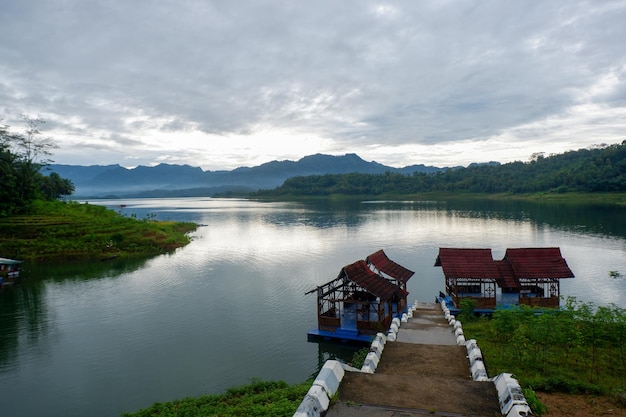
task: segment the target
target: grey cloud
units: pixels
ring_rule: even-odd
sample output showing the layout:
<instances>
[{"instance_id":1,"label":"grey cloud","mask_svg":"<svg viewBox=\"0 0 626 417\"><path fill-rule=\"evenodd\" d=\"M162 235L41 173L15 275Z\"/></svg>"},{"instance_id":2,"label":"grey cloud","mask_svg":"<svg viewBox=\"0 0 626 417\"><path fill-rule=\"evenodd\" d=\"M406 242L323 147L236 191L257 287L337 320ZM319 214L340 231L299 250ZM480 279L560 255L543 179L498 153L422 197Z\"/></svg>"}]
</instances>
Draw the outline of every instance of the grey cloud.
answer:
<instances>
[{"instance_id":1,"label":"grey cloud","mask_svg":"<svg viewBox=\"0 0 626 417\"><path fill-rule=\"evenodd\" d=\"M493 136L516 126L564 113L600 78L613 71L620 77L617 87L603 98L611 106L623 106L626 26L626 6L622 1L588 2L467 1L455 2L427 1L412 2L324 1L315 2L162 0L151 2L35 0L0 6L0 68L7 71L0 78L1 117L19 109L79 117L94 130L105 130L121 138L149 122L125 123L126 116L140 114L167 121L160 126L164 132L194 126L207 133L228 134L251 132L259 124L296 129L336 139L340 147L353 148L370 144L437 143Z\"/></svg>"}]
</instances>

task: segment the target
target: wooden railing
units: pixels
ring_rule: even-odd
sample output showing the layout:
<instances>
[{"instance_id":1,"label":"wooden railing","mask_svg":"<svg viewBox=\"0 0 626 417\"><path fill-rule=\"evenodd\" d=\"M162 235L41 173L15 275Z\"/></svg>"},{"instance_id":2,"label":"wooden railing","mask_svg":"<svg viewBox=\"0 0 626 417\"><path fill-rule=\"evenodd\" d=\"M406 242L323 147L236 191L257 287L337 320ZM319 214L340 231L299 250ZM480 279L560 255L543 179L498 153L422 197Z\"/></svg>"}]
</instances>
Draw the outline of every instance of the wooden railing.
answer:
<instances>
[{"instance_id":1,"label":"wooden railing","mask_svg":"<svg viewBox=\"0 0 626 417\"><path fill-rule=\"evenodd\" d=\"M519 297L519 304L534 307L555 308L559 308L559 297Z\"/></svg>"},{"instance_id":2,"label":"wooden railing","mask_svg":"<svg viewBox=\"0 0 626 417\"><path fill-rule=\"evenodd\" d=\"M385 332L391 325L392 317L387 315L382 322L376 321L357 321L357 328L360 332L367 333L372 333L372 334L380 332Z\"/></svg>"},{"instance_id":3,"label":"wooden railing","mask_svg":"<svg viewBox=\"0 0 626 417\"><path fill-rule=\"evenodd\" d=\"M340 327L341 326L341 322L340 318L329 317L323 316L318 316L318 326L320 329L327 330L335 330L335 329Z\"/></svg>"},{"instance_id":4,"label":"wooden railing","mask_svg":"<svg viewBox=\"0 0 626 417\"><path fill-rule=\"evenodd\" d=\"M467 299L475 300L476 304L474 308L479 309L491 309L496 307L496 301L495 297L490 298L466 296L464 297L453 295L453 300L456 307L460 308L462 300Z\"/></svg>"}]
</instances>

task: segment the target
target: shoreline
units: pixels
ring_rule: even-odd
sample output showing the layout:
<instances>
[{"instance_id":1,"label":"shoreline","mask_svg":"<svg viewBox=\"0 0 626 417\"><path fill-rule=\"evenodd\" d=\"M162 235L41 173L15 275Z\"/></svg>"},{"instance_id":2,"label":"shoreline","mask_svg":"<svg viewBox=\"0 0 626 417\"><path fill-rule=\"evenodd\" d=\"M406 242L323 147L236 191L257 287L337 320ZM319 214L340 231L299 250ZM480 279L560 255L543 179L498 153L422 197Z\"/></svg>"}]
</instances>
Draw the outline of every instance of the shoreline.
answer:
<instances>
[{"instance_id":1,"label":"shoreline","mask_svg":"<svg viewBox=\"0 0 626 417\"><path fill-rule=\"evenodd\" d=\"M186 245L190 242L189 234L197 229L198 224L186 222L143 220L123 216L105 207L86 203L82 204L74 202L37 202L30 213L0 218L0 252L3 257L31 262L62 261L100 261L104 259L159 255L170 252Z\"/></svg>"},{"instance_id":2,"label":"shoreline","mask_svg":"<svg viewBox=\"0 0 626 417\"><path fill-rule=\"evenodd\" d=\"M413 194L404 194L386 193L374 195L363 194L359 195L333 194L320 196L306 195L258 196L250 195L248 199L256 201L355 201L361 200L380 201L452 201L467 200L524 201L540 203L571 204L582 205L589 204L626 206L626 193L548 193L550 192L523 194L497 193L455 193L443 192L429 192Z\"/></svg>"}]
</instances>

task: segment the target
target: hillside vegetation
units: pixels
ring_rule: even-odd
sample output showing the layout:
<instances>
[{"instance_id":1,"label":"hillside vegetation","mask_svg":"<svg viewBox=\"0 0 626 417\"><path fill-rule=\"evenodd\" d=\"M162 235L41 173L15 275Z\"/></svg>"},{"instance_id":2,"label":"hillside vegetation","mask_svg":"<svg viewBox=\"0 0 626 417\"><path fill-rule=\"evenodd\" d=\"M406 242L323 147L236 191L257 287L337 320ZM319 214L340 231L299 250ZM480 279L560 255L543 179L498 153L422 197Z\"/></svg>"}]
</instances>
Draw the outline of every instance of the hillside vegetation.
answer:
<instances>
[{"instance_id":1,"label":"hillside vegetation","mask_svg":"<svg viewBox=\"0 0 626 417\"><path fill-rule=\"evenodd\" d=\"M544 192L563 193L575 192L594 193L602 192L607 193L626 192L626 140L620 144L598 146L546 157L541 154L535 155L530 162L514 162L506 164L473 165L466 168L457 168L435 173L415 173L408 175L397 173L371 174L355 173L335 175L322 175L293 177L285 181L283 185L273 190L261 190L252 196L257 197L304 196L351 195L366 195L373 196L387 194L411 194L433 192L503 193L515 194Z\"/></svg>"},{"instance_id":2,"label":"hillside vegetation","mask_svg":"<svg viewBox=\"0 0 626 417\"><path fill-rule=\"evenodd\" d=\"M74 193L74 186L71 180L66 179L54 172L47 176L40 172L50 164L51 150L57 148L51 138L41 136L40 127L45 121L20 115L25 124L25 132L15 132L5 125L0 126L0 256L26 260L74 259L103 259L121 256L144 255L154 255L170 251L190 242L186 233L196 229L196 225L192 223L157 222L124 217L104 207L58 201Z\"/></svg>"},{"instance_id":3,"label":"hillside vegetation","mask_svg":"<svg viewBox=\"0 0 626 417\"><path fill-rule=\"evenodd\" d=\"M561 309L538 314L536 310L523 306L517 309L498 309L490 319L483 317L478 319L471 314L473 306L467 302L458 318L463 321L464 336L477 340L482 352L489 375L496 375L502 372L514 373L520 382L535 414L539 416L547 409L549 415L570 415L564 409L576 409L578 415L601 415L600 407L606 408L611 415L624 415L626 408L626 310L615 305L597 306L569 297ZM533 391L541 392L539 397L549 399L543 406ZM586 398L592 398L589 405Z\"/></svg>"},{"instance_id":4,"label":"hillside vegetation","mask_svg":"<svg viewBox=\"0 0 626 417\"><path fill-rule=\"evenodd\" d=\"M471 307L458 316L462 322L466 337L476 339L483 353L490 375L496 375L502 372L513 372L522 384L541 391L571 393L620 394L626 406L626 328L626 310L615 305L597 306L568 297L563 308L538 314L536 310L523 306L517 309L497 310L490 319L478 319L468 314Z\"/></svg>"},{"instance_id":5,"label":"hillside vegetation","mask_svg":"<svg viewBox=\"0 0 626 417\"><path fill-rule=\"evenodd\" d=\"M310 381L294 385L289 385L281 381L274 381L266 382L254 379L250 384L243 386L230 388L224 394L203 396L178 400L164 403L157 403L150 407L136 412L122 414L125 417L173 417L192 416L196 417L231 416L285 417L292 416L298 407L311 385Z\"/></svg>"},{"instance_id":6,"label":"hillside vegetation","mask_svg":"<svg viewBox=\"0 0 626 417\"><path fill-rule=\"evenodd\" d=\"M5 257L23 260L76 259L102 259L121 256L154 255L169 252L190 242L187 233L196 229L196 223L188 223L141 220L125 217L102 206L72 202L49 202L38 200L32 202L28 213L0 218L0 253Z\"/></svg>"}]
</instances>

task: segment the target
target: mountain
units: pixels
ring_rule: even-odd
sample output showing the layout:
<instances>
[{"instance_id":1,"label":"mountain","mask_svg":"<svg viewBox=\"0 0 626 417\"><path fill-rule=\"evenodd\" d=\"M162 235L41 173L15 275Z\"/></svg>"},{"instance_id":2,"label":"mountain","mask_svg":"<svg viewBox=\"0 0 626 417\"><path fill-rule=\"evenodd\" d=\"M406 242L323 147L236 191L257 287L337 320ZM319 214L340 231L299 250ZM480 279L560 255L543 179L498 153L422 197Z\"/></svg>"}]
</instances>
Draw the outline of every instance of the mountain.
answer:
<instances>
[{"instance_id":1,"label":"mountain","mask_svg":"<svg viewBox=\"0 0 626 417\"><path fill-rule=\"evenodd\" d=\"M380 174L387 172L394 172L410 175L414 172L432 173L448 169L421 165L414 165L402 168L389 167L373 161L368 162L353 153L340 156L318 154L306 156L297 161L273 161L253 167L242 167L229 171L204 171L200 168L187 165L160 164L152 167L142 166L130 169L117 165L103 165L87 166L52 164L43 173L55 172L64 178L70 179L76 187L75 197L89 198L116 196L120 197L209 196L219 193L255 191L259 189L270 189L280 186L286 179L297 176L354 173Z\"/></svg>"}]
</instances>

